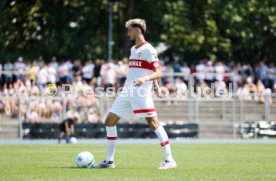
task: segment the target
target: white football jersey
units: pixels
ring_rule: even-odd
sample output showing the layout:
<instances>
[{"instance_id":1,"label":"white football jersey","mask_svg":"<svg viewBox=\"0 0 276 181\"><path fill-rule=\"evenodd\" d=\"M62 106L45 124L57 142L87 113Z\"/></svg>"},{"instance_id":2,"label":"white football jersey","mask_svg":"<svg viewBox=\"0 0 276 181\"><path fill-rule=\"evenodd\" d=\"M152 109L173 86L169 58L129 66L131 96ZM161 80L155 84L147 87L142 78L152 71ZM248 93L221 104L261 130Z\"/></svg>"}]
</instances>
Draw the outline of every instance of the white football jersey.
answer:
<instances>
[{"instance_id":1,"label":"white football jersey","mask_svg":"<svg viewBox=\"0 0 276 181\"><path fill-rule=\"evenodd\" d=\"M131 51L129 59L129 69L126 81L125 82L124 88L133 88L134 86L134 81L139 78L152 74L154 69L160 67L160 65L155 48L149 43L145 41L142 45L138 46L132 46ZM140 86L136 87L139 89L139 87L143 87L147 89L147 90L151 90L152 86L152 81L146 81L145 83Z\"/></svg>"}]
</instances>

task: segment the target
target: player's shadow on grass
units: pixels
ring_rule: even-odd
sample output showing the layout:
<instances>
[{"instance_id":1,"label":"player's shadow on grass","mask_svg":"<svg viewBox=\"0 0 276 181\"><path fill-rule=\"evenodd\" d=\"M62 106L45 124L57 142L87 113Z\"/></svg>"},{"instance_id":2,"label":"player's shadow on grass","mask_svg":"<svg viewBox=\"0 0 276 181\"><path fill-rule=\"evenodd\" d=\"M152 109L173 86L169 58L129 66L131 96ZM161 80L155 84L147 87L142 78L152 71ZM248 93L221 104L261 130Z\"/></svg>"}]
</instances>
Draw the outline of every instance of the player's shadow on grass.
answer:
<instances>
[{"instance_id":1,"label":"player's shadow on grass","mask_svg":"<svg viewBox=\"0 0 276 181\"><path fill-rule=\"evenodd\" d=\"M105 170L107 169L95 168L80 168L73 166L67 166L69 167L63 166L65 167L46 167L49 168L53 168L58 169L56 168L63 169L71 169L86 170ZM125 168L119 167L121 168L111 169L112 170L125 169L129 169L127 168Z\"/></svg>"}]
</instances>

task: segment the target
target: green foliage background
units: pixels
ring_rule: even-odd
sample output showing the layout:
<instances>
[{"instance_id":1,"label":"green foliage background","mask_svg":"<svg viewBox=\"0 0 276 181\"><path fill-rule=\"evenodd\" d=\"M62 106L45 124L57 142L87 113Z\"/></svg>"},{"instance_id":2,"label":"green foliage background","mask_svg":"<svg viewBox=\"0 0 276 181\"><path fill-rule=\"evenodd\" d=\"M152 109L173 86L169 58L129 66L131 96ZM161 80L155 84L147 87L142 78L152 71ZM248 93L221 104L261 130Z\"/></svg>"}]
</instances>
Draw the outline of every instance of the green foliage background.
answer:
<instances>
[{"instance_id":1,"label":"green foliage background","mask_svg":"<svg viewBox=\"0 0 276 181\"><path fill-rule=\"evenodd\" d=\"M120 0L114 2L113 11L113 39L114 43L113 50L114 59L119 59L129 54L130 43L126 36L124 25L125 21L131 18L137 17L146 19L148 27L147 37L148 41L155 45L163 41L169 48L162 56L173 58L178 57L183 60L191 62L204 58L243 62L250 62L263 60L268 61L275 61L276 53L276 0L157 0ZM30 0L26 1L20 0L1 0L0 5L0 61L2 62L8 59L14 59L20 55L26 58L32 58L42 55L47 59L54 55L60 58L79 58L83 60L100 58L107 59L108 9L108 0Z\"/></svg>"}]
</instances>

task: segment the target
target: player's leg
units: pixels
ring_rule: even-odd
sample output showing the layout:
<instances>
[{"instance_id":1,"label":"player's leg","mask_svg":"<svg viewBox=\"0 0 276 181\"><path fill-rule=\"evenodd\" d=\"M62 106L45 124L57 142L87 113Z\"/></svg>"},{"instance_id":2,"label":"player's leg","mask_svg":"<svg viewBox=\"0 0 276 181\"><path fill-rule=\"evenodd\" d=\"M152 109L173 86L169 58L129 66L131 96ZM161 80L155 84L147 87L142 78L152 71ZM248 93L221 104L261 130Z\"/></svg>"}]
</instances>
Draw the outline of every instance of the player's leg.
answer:
<instances>
[{"instance_id":1,"label":"player's leg","mask_svg":"<svg viewBox=\"0 0 276 181\"><path fill-rule=\"evenodd\" d=\"M148 123L150 127L156 134L164 151L165 159L165 160L160 167L160 169L164 169L175 168L176 164L172 156L171 149L168 137L166 132L164 128L160 124L159 119L158 121L156 110L155 110L153 101L151 96L145 96L147 97L142 97L138 99L134 99L132 102L133 111L136 117L143 118L145 118Z\"/></svg>"},{"instance_id":2,"label":"player's leg","mask_svg":"<svg viewBox=\"0 0 276 181\"><path fill-rule=\"evenodd\" d=\"M59 134L58 143L60 143L62 138L64 137L65 133L66 132L60 132Z\"/></svg>"},{"instance_id":3,"label":"player's leg","mask_svg":"<svg viewBox=\"0 0 276 181\"><path fill-rule=\"evenodd\" d=\"M107 117L105 121L106 132L107 146L106 161L109 162L113 162L114 160L114 156L116 144L117 136L117 130L116 126L120 118L120 117L115 114L111 112L110 112Z\"/></svg>"},{"instance_id":4,"label":"player's leg","mask_svg":"<svg viewBox=\"0 0 276 181\"><path fill-rule=\"evenodd\" d=\"M152 117L147 117L145 118L148 123L150 127L156 134L160 142L160 144L164 152L165 159L164 163L161 164L160 169L164 169L175 168L176 166L175 162L172 155L170 144L167 133L166 133L165 129L161 126L159 121L156 115Z\"/></svg>"},{"instance_id":5,"label":"player's leg","mask_svg":"<svg viewBox=\"0 0 276 181\"><path fill-rule=\"evenodd\" d=\"M100 163L92 166L95 168L115 168L114 161L114 157L116 145L117 135L117 130L116 126L121 116L122 118L128 119L132 117L132 112L131 107L128 101L123 98L119 97L118 97L112 105L111 109L105 121L106 131L107 137L107 150L106 159Z\"/></svg>"}]
</instances>

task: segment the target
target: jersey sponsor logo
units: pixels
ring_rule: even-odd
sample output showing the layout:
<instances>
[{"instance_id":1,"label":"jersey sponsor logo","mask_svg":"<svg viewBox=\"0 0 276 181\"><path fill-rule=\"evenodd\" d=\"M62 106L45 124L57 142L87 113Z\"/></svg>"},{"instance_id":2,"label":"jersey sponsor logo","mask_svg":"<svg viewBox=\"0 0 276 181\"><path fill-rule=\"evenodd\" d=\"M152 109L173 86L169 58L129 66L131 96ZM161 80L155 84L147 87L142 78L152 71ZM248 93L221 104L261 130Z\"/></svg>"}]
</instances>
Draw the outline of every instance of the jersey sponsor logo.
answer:
<instances>
[{"instance_id":1,"label":"jersey sponsor logo","mask_svg":"<svg viewBox=\"0 0 276 181\"><path fill-rule=\"evenodd\" d=\"M142 62L140 61L129 61L129 66L141 67L142 66Z\"/></svg>"}]
</instances>

